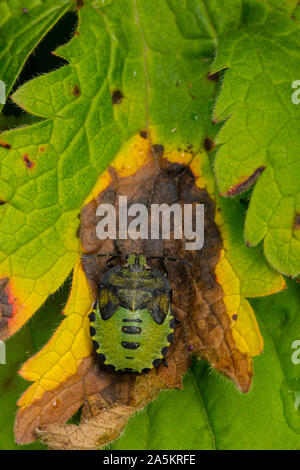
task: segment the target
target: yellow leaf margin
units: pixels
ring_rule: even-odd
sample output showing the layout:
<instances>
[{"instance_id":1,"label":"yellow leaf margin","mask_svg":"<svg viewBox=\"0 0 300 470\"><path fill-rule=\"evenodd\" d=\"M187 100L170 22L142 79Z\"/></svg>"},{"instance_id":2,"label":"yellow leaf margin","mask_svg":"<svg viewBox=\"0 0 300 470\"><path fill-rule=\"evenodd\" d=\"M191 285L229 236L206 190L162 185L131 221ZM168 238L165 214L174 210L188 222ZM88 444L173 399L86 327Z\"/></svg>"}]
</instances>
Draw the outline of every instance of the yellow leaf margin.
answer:
<instances>
[{"instance_id":1,"label":"yellow leaf margin","mask_svg":"<svg viewBox=\"0 0 300 470\"><path fill-rule=\"evenodd\" d=\"M35 383L23 394L18 403L19 406L27 406L32 402L42 397L44 392L55 388L69 377L75 374L82 359L90 355L92 351L92 345L89 333L89 322L88 315L91 311L93 302L87 280L79 260L74 268L73 279L73 284L70 296L64 312L66 316L54 335L41 351L25 363L19 372L22 377Z\"/></svg>"}]
</instances>

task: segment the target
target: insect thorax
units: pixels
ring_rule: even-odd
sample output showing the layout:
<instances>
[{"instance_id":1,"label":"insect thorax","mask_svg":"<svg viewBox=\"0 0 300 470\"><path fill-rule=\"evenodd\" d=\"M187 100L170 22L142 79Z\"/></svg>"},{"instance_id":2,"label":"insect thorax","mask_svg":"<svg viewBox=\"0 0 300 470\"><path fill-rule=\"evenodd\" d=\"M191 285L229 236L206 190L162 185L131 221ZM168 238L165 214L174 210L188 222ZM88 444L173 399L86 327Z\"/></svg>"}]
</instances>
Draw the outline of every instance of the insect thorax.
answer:
<instances>
[{"instance_id":1,"label":"insect thorax","mask_svg":"<svg viewBox=\"0 0 300 470\"><path fill-rule=\"evenodd\" d=\"M91 329L96 347L98 353L105 363L113 366L117 369L126 370L133 370L139 372L157 366L165 355L172 340L175 323L170 306L171 296L171 289L168 282L158 270L146 266L146 257L140 261L144 264L136 263L136 259L131 260L133 264L128 262L127 266L120 266L113 268L104 275L100 282L98 303Z\"/></svg>"}]
</instances>

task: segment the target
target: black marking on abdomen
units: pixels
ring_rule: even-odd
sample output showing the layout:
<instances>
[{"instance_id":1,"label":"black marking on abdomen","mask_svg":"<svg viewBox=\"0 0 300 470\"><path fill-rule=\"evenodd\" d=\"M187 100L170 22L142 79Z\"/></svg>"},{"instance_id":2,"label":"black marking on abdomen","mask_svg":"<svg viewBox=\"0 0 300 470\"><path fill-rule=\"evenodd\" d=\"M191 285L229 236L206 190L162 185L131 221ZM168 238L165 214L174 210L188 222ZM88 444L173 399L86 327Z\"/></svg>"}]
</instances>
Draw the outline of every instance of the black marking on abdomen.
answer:
<instances>
[{"instance_id":1,"label":"black marking on abdomen","mask_svg":"<svg viewBox=\"0 0 300 470\"><path fill-rule=\"evenodd\" d=\"M95 312L94 311L89 314L89 318L90 322L94 322L96 319Z\"/></svg>"},{"instance_id":2,"label":"black marking on abdomen","mask_svg":"<svg viewBox=\"0 0 300 470\"><path fill-rule=\"evenodd\" d=\"M134 357L131 357L125 356L126 359L134 359Z\"/></svg>"},{"instance_id":3,"label":"black marking on abdomen","mask_svg":"<svg viewBox=\"0 0 300 470\"><path fill-rule=\"evenodd\" d=\"M122 341L121 344L124 348L129 349L137 349L140 345L140 343L136 342L134 342Z\"/></svg>"},{"instance_id":4,"label":"black marking on abdomen","mask_svg":"<svg viewBox=\"0 0 300 470\"><path fill-rule=\"evenodd\" d=\"M174 338L174 334L172 333L171 333L167 336L167 340L171 343L172 343Z\"/></svg>"},{"instance_id":5,"label":"black marking on abdomen","mask_svg":"<svg viewBox=\"0 0 300 470\"><path fill-rule=\"evenodd\" d=\"M92 326L90 326L90 336L93 337L96 335L96 329Z\"/></svg>"},{"instance_id":6,"label":"black marking on abdomen","mask_svg":"<svg viewBox=\"0 0 300 470\"><path fill-rule=\"evenodd\" d=\"M155 368L157 368L160 364L162 360L160 359L155 359L152 363Z\"/></svg>"},{"instance_id":7,"label":"black marking on abdomen","mask_svg":"<svg viewBox=\"0 0 300 470\"><path fill-rule=\"evenodd\" d=\"M101 353L97 353L97 357L100 362L104 363L106 361L106 357L105 355Z\"/></svg>"},{"instance_id":8,"label":"black marking on abdomen","mask_svg":"<svg viewBox=\"0 0 300 470\"><path fill-rule=\"evenodd\" d=\"M123 322L131 322L142 323L142 320L140 319L123 319Z\"/></svg>"},{"instance_id":9,"label":"black marking on abdomen","mask_svg":"<svg viewBox=\"0 0 300 470\"><path fill-rule=\"evenodd\" d=\"M123 332L127 334L140 334L142 330L141 329L140 327L132 326L126 326L122 327L122 332Z\"/></svg>"}]
</instances>

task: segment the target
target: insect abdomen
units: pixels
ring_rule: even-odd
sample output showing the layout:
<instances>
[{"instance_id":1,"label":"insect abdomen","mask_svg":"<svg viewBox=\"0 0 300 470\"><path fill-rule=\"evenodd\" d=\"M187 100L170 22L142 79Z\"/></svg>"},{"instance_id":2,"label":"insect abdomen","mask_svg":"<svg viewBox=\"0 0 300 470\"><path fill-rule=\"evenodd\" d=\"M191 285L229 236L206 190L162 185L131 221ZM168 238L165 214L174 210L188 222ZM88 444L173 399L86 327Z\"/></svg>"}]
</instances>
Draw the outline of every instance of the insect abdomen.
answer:
<instances>
[{"instance_id":1,"label":"insect abdomen","mask_svg":"<svg viewBox=\"0 0 300 470\"><path fill-rule=\"evenodd\" d=\"M172 339L174 328L174 322L170 310L162 325L157 324L152 317L147 309L139 310L133 312L120 306L109 319L105 320L101 318L99 308L96 309L91 332L97 352L103 360L106 365L111 365L117 370L129 370L141 372L145 369L150 369L158 365L166 353Z\"/></svg>"}]
</instances>

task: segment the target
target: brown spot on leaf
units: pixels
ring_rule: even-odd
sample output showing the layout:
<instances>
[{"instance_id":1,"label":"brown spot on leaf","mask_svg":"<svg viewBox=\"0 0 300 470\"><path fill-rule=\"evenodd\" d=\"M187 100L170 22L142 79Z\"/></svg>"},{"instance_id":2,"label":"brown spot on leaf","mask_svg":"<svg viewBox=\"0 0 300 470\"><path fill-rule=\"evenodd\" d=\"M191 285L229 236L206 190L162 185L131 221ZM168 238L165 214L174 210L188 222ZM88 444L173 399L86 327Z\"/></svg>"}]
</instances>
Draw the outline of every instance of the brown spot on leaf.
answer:
<instances>
[{"instance_id":1,"label":"brown spot on leaf","mask_svg":"<svg viewBox=\"0 0 300 470\"><path fill-rule=\"evenodd\" d=\"M143 139L147 139L147 132L145 131L140 131L140 135Z\"/></svg>"},{"instance_id":2,"label":"brown spot on leaf","mask_svg":"<svg viewBox=\"0 0 300 470\"><path fill-rule=\"evenodd\" d=\"M25 164L28 169L33 169L35 165L29 158L28 154L24 154L23 157L22 157Z\"/></svg>"},{"instance_id":3,"label":"brown spot on leaf","mask_svg":"<svg viewBox=\"0 0 300 470\"><path fill-rule=\"evenodd\" d=\"M84 0L76 0L76 7L79 11L84 5Z\"/></svg>"},{"instance_id":4,"label":"brown spot on leaf","mask_svg":"<svg viewBox=\"0 0 300 470\"><path fill-rule=\"evenodd\" d=\"M29 10L27 9L29 8L22 8L22 12L25 14L27 14Z\"/></svg>"},{"instance_id":5,"label":"brown spot on leaf","mask_svg":"<svg viewBox=\"0 0 300 470\"><path fill-rule=\"evenodd\" d=\"M300 230L300 214L298 213L296 213L294 220L294 229Z\"/></svg>"},{"instance_id":6,"label":"brown spot on leaf","mask_svg":"<svg viewBox=\"0 0 300 470\"><path fill-rule=\"evenodd\" d=\"M226 196L233 196L239 194L243 192L251 186L265 169L265 166L261 166L254 171L252 175L242 182L236 185L231 187L225 194L222 195Z\"/></svg>"},{"instance_id":7,"label":"brown spot on leaf","mask_svg":"<svg viewBox=\"0 0 300 470\"><path fill-rule=\"evenodd\" d=\"M2 205L6 204L6 201L2 200L0 200L0 205Z\"/></svg>"},{"instance_id":8,"label":"brown spot on leaf","mask_svg":"<svg viewBox=\"0 0 300 470\"><path fill-rule=\"evenodd\" d=\"M81 91L78 85L74 85L72 92L73 95L75 95L73 96L77 98L79 95L80 97Z\"/></svg>"},{"instance_id":9,"label":"brown spot on leaf","mask_svg":"<svg viewBox=\"0 0 300 470\"><path fill-rule=\"evenodd\" d=\"M211 138L207 137L206 137L203 144L206 151L209 152L214 148L215 144Z\"/></svg>"},{"instance_id":10,"label":"brown spot on leaf","mask_svg":"<svg viewBox=\"0 0 300 470\"><path fill-rule=\"evenodd\" d=\"M9 150L11 149L11 145L9 143L3 142L5 141L0 140L0 146Z\"/></svg>"},{"instance_id":11,"label":"brown spot on leaf","mask_svg":"<svg viewBox=\"0 0 300 470\"><path fill-rule=\"evenodd\" d=\"M238 317L238 315L237 314L233 314L232 317L233 320L236 321Z\"/></svg>"},{"instance_id":12,"label":"brown spot on leaf","mask_svg":"<svg viewBox=\"0 0 300 470\"><path fill-rule=\"evenodd\" d=\"M215 72L217 73L210 73L207 75L207 79L210 81L214 81L218 82L220 77L219 74L219 72Z\"/></svg>"},{"instance_id":13,"label":"brown spot on leaf","mask_svg":"<svg viewBox=\"0 0 300 470\"><path fill-rule=\"evenodd\" d=\"M164 148L163 146L159 144L156 144L152 146L152 151L153 155L157 158L161 158L163 156L164 152Z\"/></svg>"},{"instance_id":14,"label":"brown spot on leaf","mask_svg":"<svg viewBox=\"0 0 300 470\"><path fill-rule=\"evenodd\" d=\"M112 103L115 104L120 104L122 101L124 97L123 93L119 90L115 90L112 94Z\"/></svg>"},{"instance_id":15,"label":"brown spot on leaf","mask_svg":"<svg viewBox=\"0 0 300 470\"><path fill-rule=\"evenodd\" d=\"M15 375L11 375L13 376L8 377L3 384L4 385L2 385L5 390L6 394L8 392L9 394L8 390L14 385L14 381Z\"/></svg>"}]
</instances>

